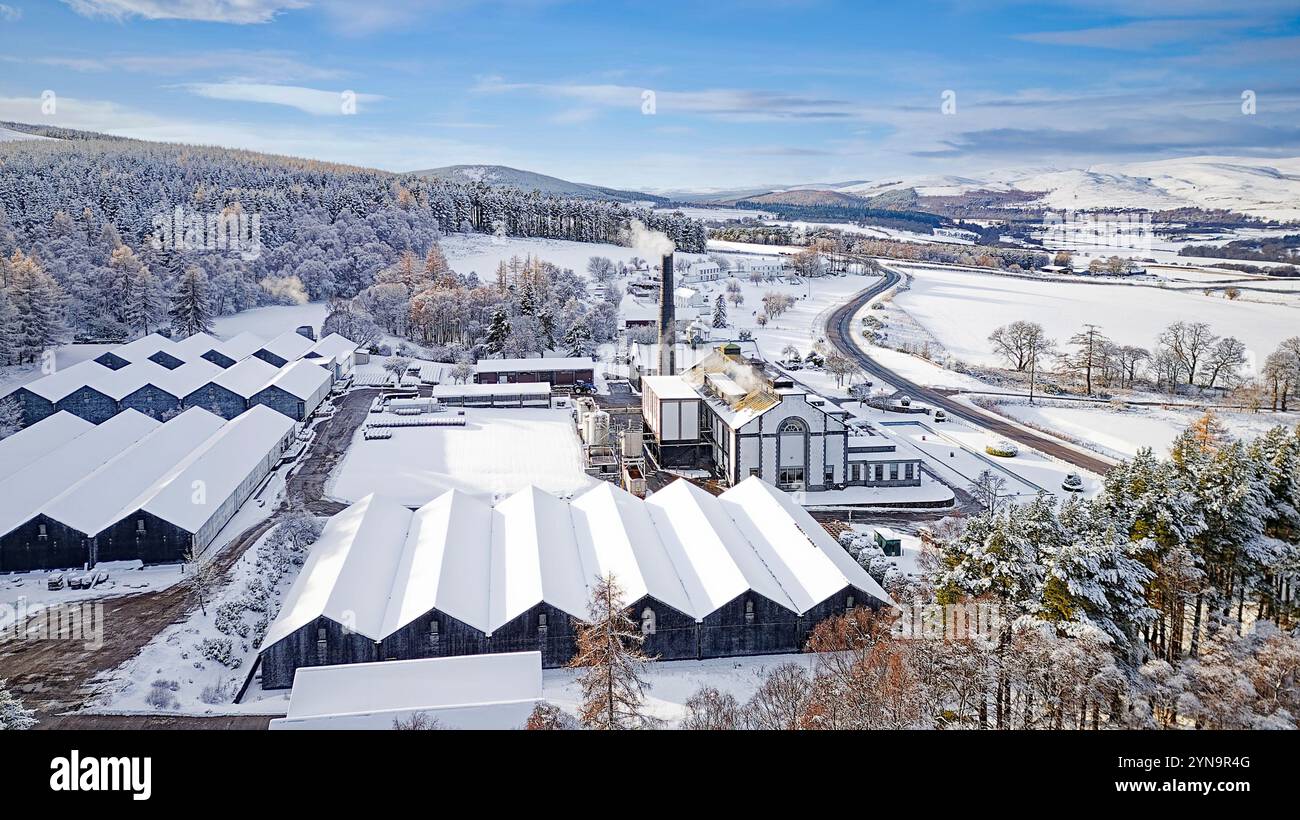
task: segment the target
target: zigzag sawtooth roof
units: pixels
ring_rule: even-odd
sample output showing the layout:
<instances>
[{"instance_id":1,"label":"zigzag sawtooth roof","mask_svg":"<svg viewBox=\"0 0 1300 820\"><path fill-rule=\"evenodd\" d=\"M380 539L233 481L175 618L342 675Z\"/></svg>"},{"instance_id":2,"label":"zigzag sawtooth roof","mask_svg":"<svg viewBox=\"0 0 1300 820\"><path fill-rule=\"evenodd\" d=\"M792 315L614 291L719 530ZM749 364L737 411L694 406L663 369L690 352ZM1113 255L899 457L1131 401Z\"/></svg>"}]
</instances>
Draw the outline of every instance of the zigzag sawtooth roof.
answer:
<instances>
[{"instance_id":1,"label":"zigzag sawtooth roof","mask_svg":"<svg viewBox=\"0 0 1300 820\"><path fill-rule=\"evenodd\" d=\"M47 453L63 446L73 439L87 432L94 425L66 411L59 411L35 424L0 440L0 481L42 457Z\"/></svg>"},{"instance_id":2,"label":"zigzag sawtooth roof","mask_svg":"<svg viewBox=\"0 0 1300 820\"><path fill-rule=\"evenodd\" d=\"M40 513L48 503L106 463L160 427L162 423L134 410L127 410L90 429L0 482L0 534L8 533Z\"/></svg>"},{"instance_id":3,"label":"zigzag sawtooth roof","mask_svg":"<svg viewBox=\"0 0 1300 820\"><path fill-rule=\"evenodd\" d=\"M250 398L266 386L278 374L278 369L264 360L249 355L226 369L212 379L212 384L222 387L245 399Z\"/></svg>"},{"instance_id":4,"label":"zigzag sawtooth roof","mask_svg":"<svg viewBox=\"0 0 1300 820\"><path fill-rule=\"evenodd\" d=\"M295 331L286 331L267 342L260 348L288 361L296 360L306 354L316 343Z\"/></svg>"},{"instance_id":5,"label":"zigzag sawtooth roof","mask_svg":"<svg viewBox=\"0 0 1300 820\"><path fill-rule=\"evenodd\" d=\"M290 363L279 369L273 377L256 392L272 387L276 387L300 399L307 399L331 381L333 373L309 360L299 360Z\"/></svg>"},{"instance_id":6,"label":"zigzag sawtooth roof","mask_svg":"<svg viewBox=\"0 0 1300 820\"><path fill-rule=\"evenodd\" d=\"M382 640L435 609L489 635L543 601L575 617L584 617L592 585L602 573L614 573L629 604L647 595L699 621L751 590L800 615L849 586L889 604L888 594L800 507L755 477L715 498L687 481L678 481L644 501L603 482L569 502L530 486L493 506L458 490L448 491L415 512L376 494L365 497L329 521L261 644L264 650L323 615L377 641Z\"/></svg>"}]
</instances>

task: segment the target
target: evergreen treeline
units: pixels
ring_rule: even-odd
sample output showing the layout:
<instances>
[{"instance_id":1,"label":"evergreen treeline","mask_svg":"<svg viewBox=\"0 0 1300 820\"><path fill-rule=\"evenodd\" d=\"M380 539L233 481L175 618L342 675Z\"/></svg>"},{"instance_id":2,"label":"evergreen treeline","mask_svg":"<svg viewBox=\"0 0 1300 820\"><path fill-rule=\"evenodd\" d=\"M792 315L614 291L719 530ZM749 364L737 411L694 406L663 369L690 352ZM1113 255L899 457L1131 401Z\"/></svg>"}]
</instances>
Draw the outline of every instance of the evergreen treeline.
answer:
<instances>
[{"instance_id":1,"label":"evergreen treeline","mask_svg":"<svg viewBox=\"0 0 1300 820\"><path fill-rule=\"evenodd\" d=\"M703 252L707 236L702 225L679 214L646 211L608 202L563 198L505 188L465 184L244 151L111 139L0 142L0 254L10 260L17 251L54 279L60 291L59 308L67 338L115 340L129 337L162 320L128 303L137 298L161 305L191 267L202 271L212 315L300 299L352 298L374 284L377 274L410 252L423 258L442 233L479 231L505 235L620 244L633 217L669 235L682 251ZM242 232L261 240L255 248L242 245L237 252L208 247L212 235L185 236L185 228L196 215L201 219L243 219ZM160 224L171 224L179 207L185 245L159 233Z\"/></svg>"}]
</instances>

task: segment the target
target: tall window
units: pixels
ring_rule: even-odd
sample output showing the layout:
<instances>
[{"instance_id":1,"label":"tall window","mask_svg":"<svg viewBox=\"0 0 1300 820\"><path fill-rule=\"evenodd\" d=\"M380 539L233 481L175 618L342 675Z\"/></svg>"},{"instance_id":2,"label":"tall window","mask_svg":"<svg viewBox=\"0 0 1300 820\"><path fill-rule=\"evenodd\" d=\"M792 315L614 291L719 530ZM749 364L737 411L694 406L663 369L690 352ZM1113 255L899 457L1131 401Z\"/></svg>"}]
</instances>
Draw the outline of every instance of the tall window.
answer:
<instances>
[{"instance_id":1,"label":"tall window","mask_svg":"<svg viewBox=\"0 0 1300 820\"><path fill-rule=\"evenodd\" d=\"M655 635L657 625L655 612L650 607L646 607L641 614L641 631L644 636Z\"/></svg>"},{"instance_id":2,"label":"tall window","mask_svg":"<svg viewBox=\"0 0 1300 820\"><path fill-rule=\"evenodd\" d=\"M538 614L538 631L541 633L547 632L548 627L547 615L544 611Z\"/></svg>"},{"instance_id":3,"label":"tall window","mask_svg":"<svg viewBox=\"0 0 1300 820\"><path fill-rule=\"evenodd\" d=\"M136 532L142 534L146 532L146 522L144 518L138 518L137 521Z\"/></svg>"},{"instance_id":4,"label":"tall window","mask_svg":"<svg viewBox=\"0 0 1300 820\"><path fill-rule=\"evenodd\" d=\"M328 653L328 644L327 631L325 627L319 627L317 632L316 651L317 662L321 664L328 664L329 660Z\"/></svg>"},{"instance_id":5,"label":"tall window","mask_svg":"<svg viewBox=\"0 0 1300 820\"><path fill-rule=\"evenodd\" d=\"M48 539L48 534L47 525L41 522L38 526L38 530L37 535L39 539Z\"/></svg>"},{"instance_id":6,"label":"tall window","mask_svg":"<svg viewBox=\"0 0 1300 820\"><path fill-rule=\"evenodd\" d=\"M437 619L430 622L428 637L430 648L436 651L440 646L440 627Z\"/></svg>"},{"instance_id":7,"label":"tall window","mask_svg":"<svg viewBox=\"0 0 1300 820\"><path fill-rule=\"evenodd\" d=\"M747 600L745 604L745 621L748 623L752 623L755 618L755 610L753 600Z\"/></svg>"}]
</instances>

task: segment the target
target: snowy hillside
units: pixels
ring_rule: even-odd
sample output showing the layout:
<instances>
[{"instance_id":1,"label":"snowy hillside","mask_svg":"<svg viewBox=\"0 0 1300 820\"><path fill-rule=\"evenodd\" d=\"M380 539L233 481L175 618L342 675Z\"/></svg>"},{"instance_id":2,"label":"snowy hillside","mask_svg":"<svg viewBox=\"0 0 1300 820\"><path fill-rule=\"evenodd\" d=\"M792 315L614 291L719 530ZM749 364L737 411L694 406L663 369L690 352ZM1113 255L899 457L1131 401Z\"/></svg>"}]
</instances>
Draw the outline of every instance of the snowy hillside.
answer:
<instances>
[{"instance_id":1,"label":"snowy hillside","mask_svg":"<svg viewBox=\"0 0 1300 820\"><path fill-rule=\"evenodd\" d=\"M481 183L491 186L511 187L526 191L536 190L548 194L594 199L612 200L621 202L650 201L660 198L648 194L574 182L534 172L496 165L456 165L415 172L419 176L431 177L461 183Z\"/></svg>"},{"instance_id":2,"label":"snowy hillside","mask_svg":"<svg viewBox=\"0 0 1300 820\"><path fill-rule=\"evenodd\" d=\"M839 192L866 197L913 188L920 196L956 196L975 191L1010 191L1041 192L1044 196L1034 203L1056 209L1139 208L1157 210L1191 207L1229 210L1276 220L1300 220L1300 158L1270 159L1206 156L1145 162L1101 164L1084 169L1033 169L992 171L978 176L925 176L872 181L835 189Z\"/></svg>"},{"instance_id":3,"label":"snowy hillside","mask_svg":"<svg viewBox=\"0 0 1300 820\"><path fill-rule=\"evenodd\" d=\"M0 142L11 142L25 140L46 140L51 138L26 133L2 127L0 127Z\"/></svg>"}]
</instances>

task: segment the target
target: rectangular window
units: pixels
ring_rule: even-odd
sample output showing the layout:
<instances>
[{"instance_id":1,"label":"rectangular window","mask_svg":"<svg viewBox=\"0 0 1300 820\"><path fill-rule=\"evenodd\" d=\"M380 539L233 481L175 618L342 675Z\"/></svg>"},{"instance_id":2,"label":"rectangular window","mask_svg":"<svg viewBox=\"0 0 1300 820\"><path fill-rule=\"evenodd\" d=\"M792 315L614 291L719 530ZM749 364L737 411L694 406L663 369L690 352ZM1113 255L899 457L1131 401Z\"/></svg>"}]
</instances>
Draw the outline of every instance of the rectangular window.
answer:
<instances>
[{"instance_id":1,"label":"rectangular window","mask_svg":"<svg viewBox=\"0 0 1300 820\"><path fill-rule=\"evenodd\" d=\"M878 464L874 466L874 479L877 483L883 481L883 465Z\"/></svg>"},{"instance_id":2,"label":"rectangular window","mask_svg":"<svg viewBox=\"0 0 1300 820\"><path fill-rule=\"evenodd\" d=\"M48 537L47 525L43 523L38 524L38 532L37 534L39 539L47 539Z\"/></svg>"},{"instance_id":3,"label":"rectangular window","mask_svg":"<svg viewBox=\"0 0 1300 820\"><path fill-rule=\"evenodd\" d=\"M897 481L899 477L899 465L896 463L891 463L889 471L889 477L891 481Z\"/></svg>"},{"instance_id":4,"label":"rectangular window","mask_svg":"<svg viewBox=\"0 0 1300 820\"><path fill-rule=\"evenodd\" d=\"M136 532L142 534L146 532L146 523L145 519L141 518L137 519L137 523Z\"/></svg>"},{"instance_id":5,"label":"rectangular window","mask_svg":"<svg viewBox=\"0 0 1300 820\"><path fill-rule=\"evenodd\" d=\"M830 466L825 468L824 482L827 486L834 483L834 468Z\"/></svg>"},{"instance_id":6,"label":"rectangular window","mask_svg":"<svg viewBox=\"0 0 1300 820\"><path fill-rule=\"evenodd\" d=\"M914 465L911 463L907 463L905 466L905 478L908 480L913 480L914 476Z\"/></svg>"}]
</instances>

